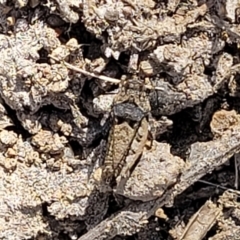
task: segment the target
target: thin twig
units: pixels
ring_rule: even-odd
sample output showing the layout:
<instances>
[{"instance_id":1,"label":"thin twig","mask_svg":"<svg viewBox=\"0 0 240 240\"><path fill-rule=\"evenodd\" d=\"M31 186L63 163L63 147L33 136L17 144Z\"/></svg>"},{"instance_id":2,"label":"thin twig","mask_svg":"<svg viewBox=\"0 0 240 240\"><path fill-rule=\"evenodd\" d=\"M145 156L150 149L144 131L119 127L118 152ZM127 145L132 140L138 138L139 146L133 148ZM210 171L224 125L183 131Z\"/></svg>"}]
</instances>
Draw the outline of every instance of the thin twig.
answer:
<instances>
[{"instance_id":1,"label":"thin twig","mask_svg":"<svg viewBox=\"0 0 240 240\"><path fill-rule=\"evenodd\" d=\"M239 167L240 159L240 154L238 153L237 152L234 156L235 171L235 183L234 185L237 190L238 188L239 175L238 173L239 169L238 171Z\"/></svg>"},{"instance_id":2,"label":"thin twig","mask_svg":"<svg viewBox=\"0 0 240 240\"><path fill-rule=\"evenodd\" d=\"M49 55L49 57L58 62L62 62L67 68L72 70L83 74L90 77L99 79L103 81L112 82L110 83L120 84L121 82L121 80L115 78L109 77L102 75L100 75L87 71L63 61L60 60L51 55ZM152 89L161 91L161 90L163 91L164 89L160 87L155 87L150 85L146 85L144 86L148 89Z\"/></svg>"},{"instance_id":3,"label":"thin twig","mask_svg":"<svg viewBox=\"0 0 240 240\"><path fill-rule=\"evenodd\" d=\"M62 61L61 62L63 62L63 63L67 68L80 73L85 74L83 75L88 76L93 78L97 78L101 80L114 83L119 84L121 80L113 78L104 76L105 75L98 75L87 71L72 65L64 61ZM56 61L60 62L58 59L50 55L49 54L50 58L51 58Z\"/></svg>"},{"instance_id":4,"label":"thin twig","mask_svg":"<svg viewBox=\"0 0 240 240\"><path fill-rule=\"evenodd\" d=\"M208 185L214 186L214 187L229 191L230 191L237 194L238 195L240 195L240 191L233 189L229 188L216 184L203 180L199 180L196 182L200 182Z\"/></svg>"}]
</instances>

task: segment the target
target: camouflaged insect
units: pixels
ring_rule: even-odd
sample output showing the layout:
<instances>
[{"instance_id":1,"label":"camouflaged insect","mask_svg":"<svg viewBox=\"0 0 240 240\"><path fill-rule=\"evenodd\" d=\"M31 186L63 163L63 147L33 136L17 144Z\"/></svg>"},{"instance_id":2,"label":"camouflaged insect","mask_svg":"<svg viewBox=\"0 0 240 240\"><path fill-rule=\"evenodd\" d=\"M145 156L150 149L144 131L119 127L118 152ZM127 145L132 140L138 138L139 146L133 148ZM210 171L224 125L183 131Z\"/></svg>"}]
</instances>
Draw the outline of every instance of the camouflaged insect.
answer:
<instances>
[{"instance_id":1,"label":"camouflaged insect","mask_svg":"<svg viewBox=\"0 0 240 240\"><path fill-rule=\"evenodd\" d=\"M113 124L109 134L107 152L103 168L102 181L106 184L113 185L117 179L117 185L121 185L124 184L125 180L130 174L131 171L142 152L143 147L144 147L148 137L148 124L147 115L150 110L150 106L146 96L146 91L143 89L145 84L140 81L134 79L130 80L122 81L119 94L115 97L114 104L112 111L112 118Z\"/></svg>"}]
</instances>

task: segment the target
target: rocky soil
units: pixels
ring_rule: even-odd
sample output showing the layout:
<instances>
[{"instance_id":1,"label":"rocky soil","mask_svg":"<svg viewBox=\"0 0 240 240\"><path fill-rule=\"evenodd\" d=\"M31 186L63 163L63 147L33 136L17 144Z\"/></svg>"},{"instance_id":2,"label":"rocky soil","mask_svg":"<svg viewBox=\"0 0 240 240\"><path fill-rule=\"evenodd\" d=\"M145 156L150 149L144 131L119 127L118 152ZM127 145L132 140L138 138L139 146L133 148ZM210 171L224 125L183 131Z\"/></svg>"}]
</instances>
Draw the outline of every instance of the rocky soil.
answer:
<instances>
[{"instance_id":1,"label":"rocky soil","mask_svg":"<svg viewBox=\"0 0 240 240\"><path fill-rule=\"evenodd\" d=\"M98 240L103 239L148 240L201 240L238 239L240 235L239 169L240 159L240 2L236 0L104 0L0 0L0 227L0 239L19 240L27 239Z\"/></svg>"}]
</instances>

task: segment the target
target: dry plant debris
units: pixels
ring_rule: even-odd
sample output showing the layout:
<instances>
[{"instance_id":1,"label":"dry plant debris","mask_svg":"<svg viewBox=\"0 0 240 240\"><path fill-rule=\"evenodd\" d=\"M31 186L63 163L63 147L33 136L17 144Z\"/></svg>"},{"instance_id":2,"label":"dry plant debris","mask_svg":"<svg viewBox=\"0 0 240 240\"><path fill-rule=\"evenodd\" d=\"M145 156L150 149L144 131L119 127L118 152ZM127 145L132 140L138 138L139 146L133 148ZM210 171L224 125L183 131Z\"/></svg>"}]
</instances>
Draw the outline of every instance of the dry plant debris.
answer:
<instances>
[{"instance_id":1,"label":"dry plant debris","mask_svg":"<svg viewBox=\"0 0 240 240\"><path fill-rule=\"evenodd\" d=\"M178 240L197 239L236 239L240 233L239 176L240 128L240 57L239 53L240 33L240 4L238 0L202 0L168 0L164 1L94 0L42 0L0 0L0 173L1 239L65 239L69 240L130 239L174 239Z\"/></svg>"}]
</instances>

